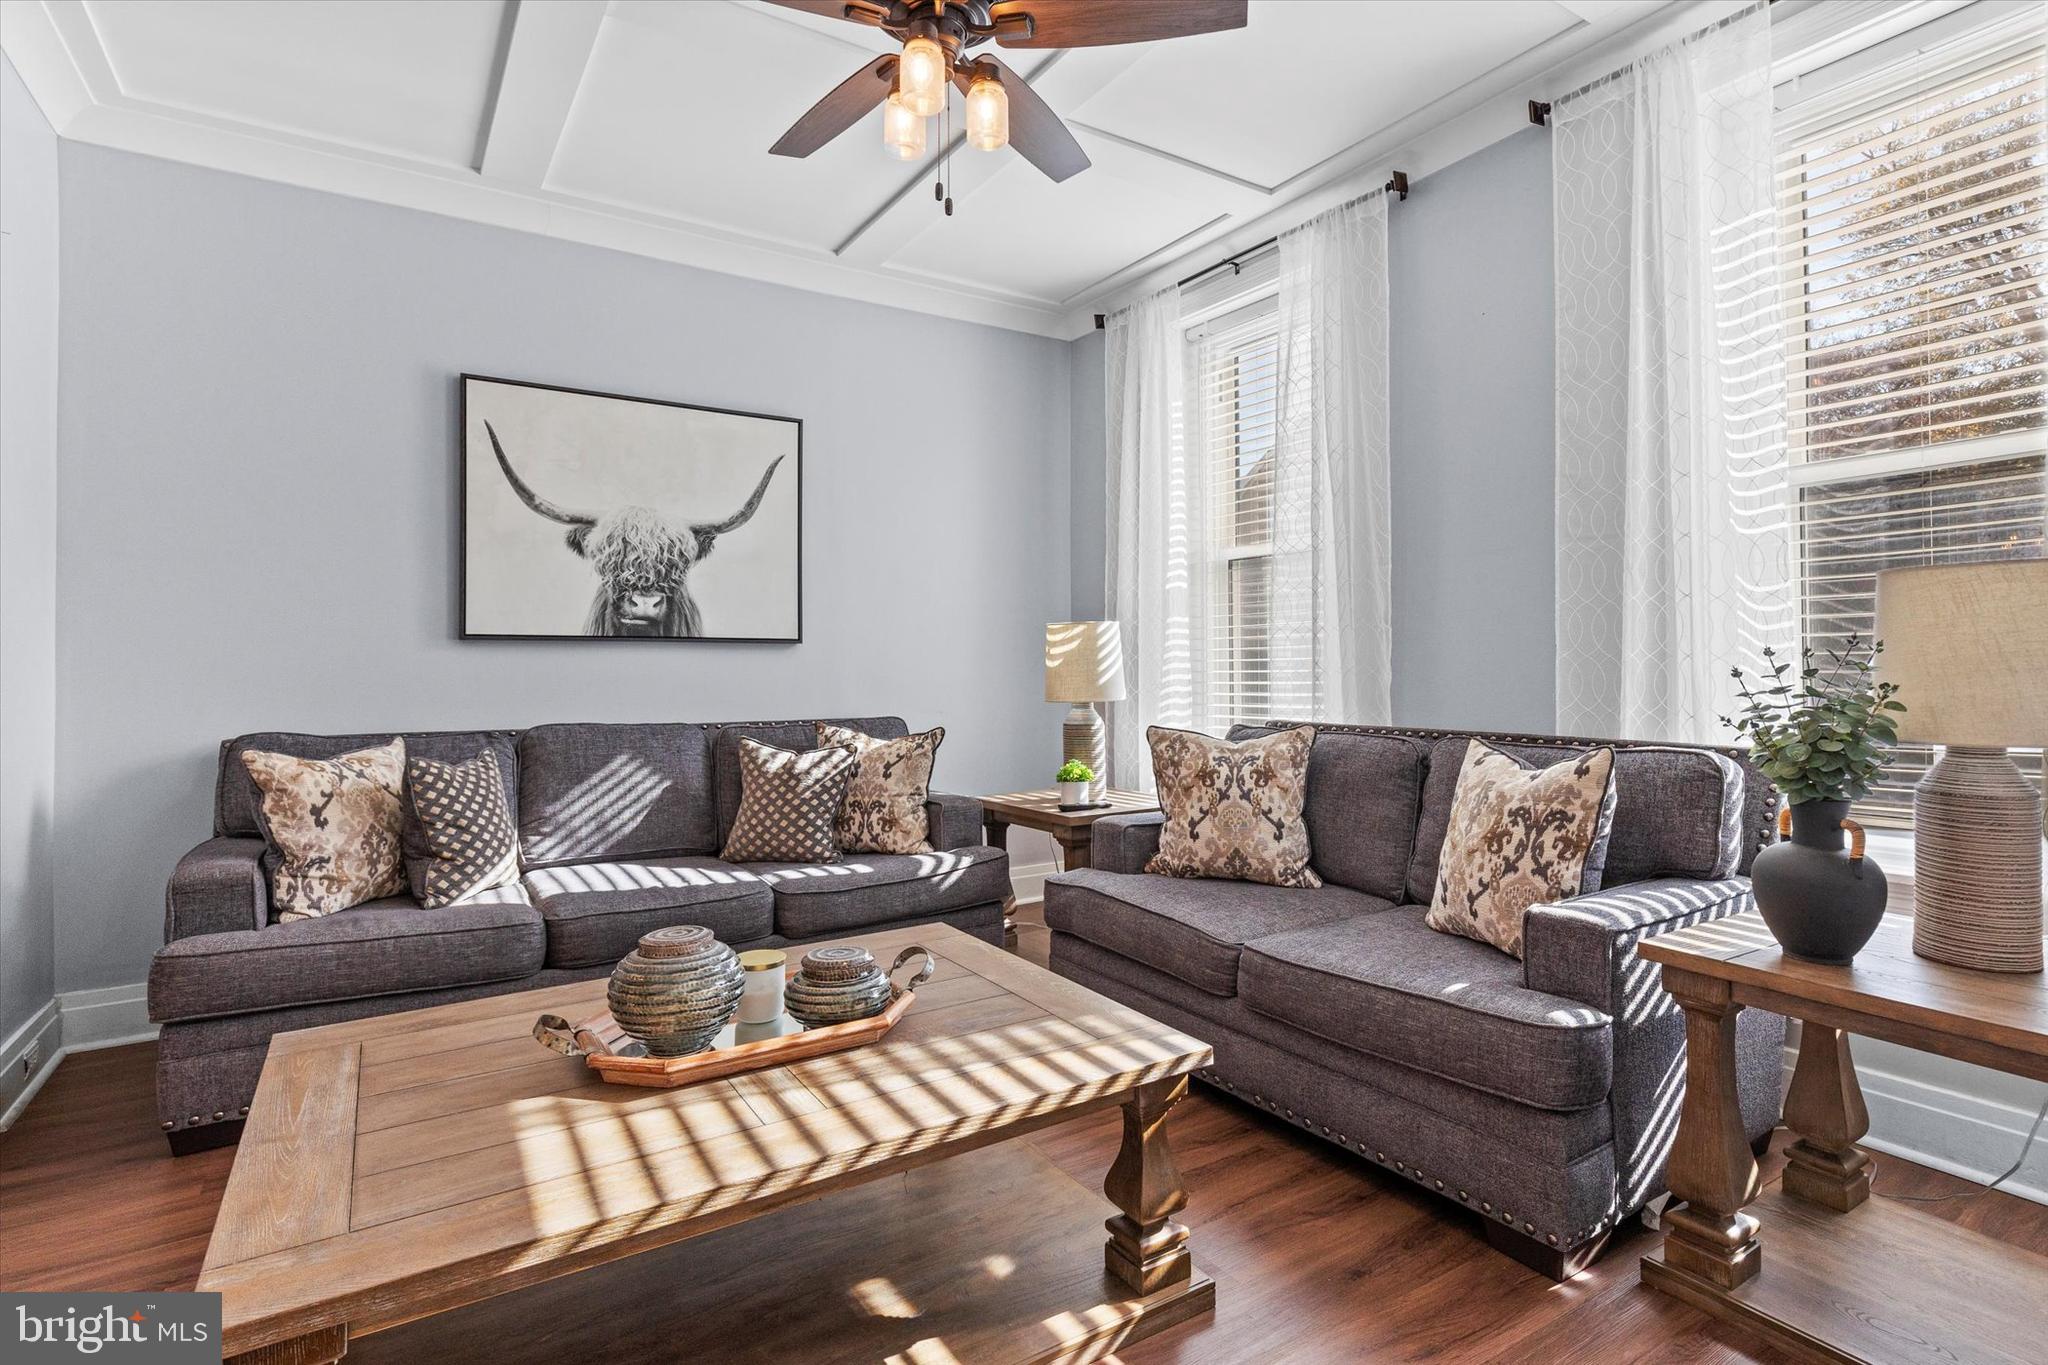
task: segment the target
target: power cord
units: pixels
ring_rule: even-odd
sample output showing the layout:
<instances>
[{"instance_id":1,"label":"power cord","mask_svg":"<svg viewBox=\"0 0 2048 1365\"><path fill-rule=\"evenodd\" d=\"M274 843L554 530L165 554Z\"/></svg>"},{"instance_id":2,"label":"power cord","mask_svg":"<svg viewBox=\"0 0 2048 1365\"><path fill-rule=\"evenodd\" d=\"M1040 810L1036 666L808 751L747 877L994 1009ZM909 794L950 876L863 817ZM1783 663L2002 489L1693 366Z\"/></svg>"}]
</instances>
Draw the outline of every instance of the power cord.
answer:
<instances>
[{"instance_id":1,"label":"power cord","mask_svg":"<svg viewBox=\"0 0 2048 1365\"><path fill-rule=\"evenodd\" d=\"M1989 1184L1976 1189L1939 1196L1918 1196L1887 1194L1877 1190L1874 1180L1871 1191L1895 1202L1936 1203L1977 1197L1997 1189L2020 1170L2028 1155L2035 1139L2048 1117L2048 1098L2044 1100L2028 1132L2018 1157L2008 1169Z\"/></svg>"}]
</instances>

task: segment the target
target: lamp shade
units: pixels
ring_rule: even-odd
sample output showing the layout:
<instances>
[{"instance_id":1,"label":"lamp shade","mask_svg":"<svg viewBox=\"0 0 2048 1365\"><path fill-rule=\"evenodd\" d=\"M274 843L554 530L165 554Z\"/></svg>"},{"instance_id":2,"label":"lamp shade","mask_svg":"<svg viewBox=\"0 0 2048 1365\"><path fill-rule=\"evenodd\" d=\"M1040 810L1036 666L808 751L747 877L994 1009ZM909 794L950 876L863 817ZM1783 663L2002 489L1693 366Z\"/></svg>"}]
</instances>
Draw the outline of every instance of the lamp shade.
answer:
<instances>
[{"instance_id":1,"label":"lamp shade","mask_svg":"<svg viewBox=\"0 0 2048 1365\"><path fill-rule=\"evenodd\" d=\"M1906 710L1899 720L1901 741L1991 748L2036 746L2048 740L2048 561L2030 560L1889 570L1878 574L1877 638L1883 642L1879 678L1897 684Z\"/></svg>"},{"instance_id":2,"label":"lamp shade","mask_svg":"<svg viewBox=\"0 0 2048 1365\"><path fill-rule=\"evenodd\" d=\"M1073 703L1123 700L1125 693L1119 624L1114 621L1085 621L1047 624L1045 642L1045 701Z\"/></svg>"}]
</instances>

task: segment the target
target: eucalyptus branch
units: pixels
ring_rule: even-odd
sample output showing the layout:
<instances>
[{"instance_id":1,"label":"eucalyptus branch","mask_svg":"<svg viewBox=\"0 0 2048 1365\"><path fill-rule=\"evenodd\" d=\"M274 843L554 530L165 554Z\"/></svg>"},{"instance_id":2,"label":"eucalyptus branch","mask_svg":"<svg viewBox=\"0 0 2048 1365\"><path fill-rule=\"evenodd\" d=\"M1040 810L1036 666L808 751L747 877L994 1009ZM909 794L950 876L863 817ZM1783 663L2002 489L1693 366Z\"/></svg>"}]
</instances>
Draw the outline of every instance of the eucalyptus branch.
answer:
<instances>
[{"instance_id":1,"label":"eucalyptus branch","mask_svg":"<svg viewBox=\"0 0 2048 1365\"><path fill-rule=\"evenodd\" d=\"M1803 649L1795 683L1786 681L1793 668L1768 647L1763 650L1764 666L1754 678L1738 666L1730 670L1742 703L1737 718L1721 717L1721 721L1749 741L1757 765L1794 804L1818 800L1854 800L1866 795L1889 763L1896 738L1896 716L1907 709L1896 697L1896 685L1874 681L1875 667L1884 645L1851 633L1842 644L1819 655L1810 647Z\"/></svg>"}]
</instances>

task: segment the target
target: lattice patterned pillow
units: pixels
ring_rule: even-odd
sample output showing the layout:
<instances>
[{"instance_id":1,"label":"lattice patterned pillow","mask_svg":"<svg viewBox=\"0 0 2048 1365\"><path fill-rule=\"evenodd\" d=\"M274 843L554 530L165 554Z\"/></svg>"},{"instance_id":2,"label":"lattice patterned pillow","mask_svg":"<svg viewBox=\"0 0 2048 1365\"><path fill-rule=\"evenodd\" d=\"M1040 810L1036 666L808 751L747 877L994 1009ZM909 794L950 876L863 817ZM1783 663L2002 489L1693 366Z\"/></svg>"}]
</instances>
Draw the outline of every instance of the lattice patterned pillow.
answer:
<instances>
[{"instance_id":1,"label":"lattice patterned pillow","mask_svg":"<svg viewBox=\"0 0 2048 1365\"><path fill-rule=\"evenodd\" d=\"M452 763L414 756L406 764L404 847L407 877L414 897L427 909L449 905L484 890L514 882L519 878L519 847L502 775L494 755L486 750L466 762Z\"/></svg>"},{"instance_id":2,"label":"lattice patterned pillow","mask_svg":"<svg viewBox=\"0 0 2048 1365\"><path fill-rule=\"evenodd\" d=\"M322 760L262 751L244 751L241 759L260 792L259 821L270 846L267 857L272 864L272 904L282 922L318 917L373 899L398 894L403 888L400 791L406 762L403 740Z\"/></svg>"},{"instance_id":3,"label":"lattice patterned pillow","mask_svg":"<svg viewBox=\"0 0 2048 1365\"><path fill-rule=\"evenodd\" d=\"M1155 726L1147 730L1159 799L1165 815L1158 851L1147 863L1148 872L1180 877L1229 879L1292 887L1320 888L1322 881L1310 865L1310 842L1304 819L1308 760L1315 736L1315 728L1304 726L1236 743L1192 732Z\"/></svg>"},{"instance_id":4,"label":"lattice patterned pillow","mask_svg":"<svg viewBox=\"0 0 2048 1365\"><path fill-rule=\"evenodd\" d=\"M839 857L833 830L858 757L851 745L830 745L804 752L786 750L741 737L738 744L742 783L741 803L720 856L728 862L832 862Z\"/></svg>"},{"instance_id":5,"label":"lattice patterned pillow","mask_svg":"<svg viewBox=\"0 0 2048 1365\"><path fill-rule=\"evenodd\" d=\"M1526 768L1514 758L1478 740L1472 740L1460 769L1434 895L1426 920L1431 928L1483 941L1520 958L1524 915L1531 906L1562 900L1595 888L1588 881L1589 863L1607 840L1614 812L1614 750L1603 746L1539 771Z\"/></svg>"},{"instance_id":6,"label":"lattice patterned pillow","mask_svg":"<svg viewBox=\"0 0 2048 1365\"><path fill-rule=\"evenodd\" d=\"M932 852L925 809L936 753L946 733L942 727L895 739L879 739L857 730L816 722L816 732L820 745L850 745L859 756L834 828L839 851L912 854Z\"/></svg>"}]
</instances>

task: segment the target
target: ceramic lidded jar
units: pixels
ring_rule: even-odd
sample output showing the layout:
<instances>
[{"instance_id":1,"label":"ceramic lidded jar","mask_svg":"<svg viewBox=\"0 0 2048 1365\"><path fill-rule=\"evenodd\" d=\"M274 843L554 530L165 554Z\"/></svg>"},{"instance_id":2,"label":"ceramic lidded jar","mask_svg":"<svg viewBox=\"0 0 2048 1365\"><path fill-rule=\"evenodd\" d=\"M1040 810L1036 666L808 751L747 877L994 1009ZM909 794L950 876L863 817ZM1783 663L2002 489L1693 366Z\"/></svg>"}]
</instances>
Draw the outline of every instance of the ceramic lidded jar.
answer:
<instances>
[{"instance_id":1,"label":"ceramic lidded jar","mask_svg":"<svg viewBox=\"0 0 2048 1365\"><path fill-rule=\"evenodd\" d=\"M797 975L787 984L786 1011L808 1027L819 1027L866 1018L881 1012L890 1002L893 987L869 950L854 944L815 949L803 957Z\"/></svg>"},{"instance_id":2,"label":"ceramic lidded jar","mask_svg":"<svg viewBox=\"0 0 2048 1365\"><path fill-rule=\"evenodd\" d=\"M652 1057L681 1057L704 1050L733 1017L743 992L743 973L735 952L703 926L683 925L656 930L640 938L637 948L615 967L607 993L611 1016L622 1031L641 1042Z\"/></svg>"}]
</instances>

